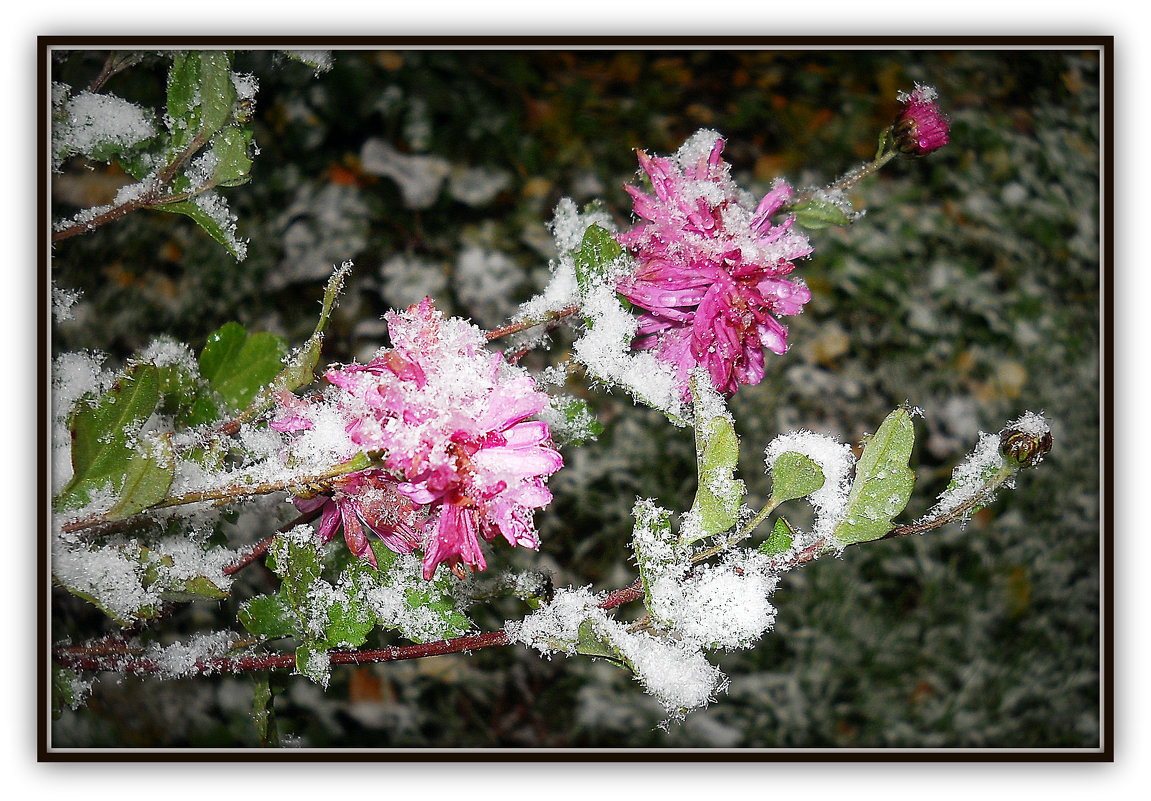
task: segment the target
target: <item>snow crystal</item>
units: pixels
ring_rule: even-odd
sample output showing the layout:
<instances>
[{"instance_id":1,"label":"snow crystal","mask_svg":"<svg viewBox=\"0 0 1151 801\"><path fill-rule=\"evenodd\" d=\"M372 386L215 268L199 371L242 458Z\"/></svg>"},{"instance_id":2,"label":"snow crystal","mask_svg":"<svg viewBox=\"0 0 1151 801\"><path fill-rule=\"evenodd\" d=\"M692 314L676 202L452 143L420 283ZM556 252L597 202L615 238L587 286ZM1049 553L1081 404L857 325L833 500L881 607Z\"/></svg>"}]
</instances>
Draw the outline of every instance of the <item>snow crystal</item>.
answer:
<instances>
[{"instance_id":1,"label":"snow crystal","mask_svg":"<svg viewBox=\"0 0 1151 801\"><path fill-rule=\"evenodd\" d=\"M615 224L605 210L594 210L581 213L573 200L565 197L558 202L548 227L552 232L558 257L549 263L551 277L543 292L522 305L514 320L540 319L550 312L565 308L579 302L580 298L574 258L574 253L580 249L585 232L593 223L609 231L615 231Z\"/></svg>"},{"instance_id":2,"label":"snow crystal","mask_svg":"<svg viewBox=\"0 0 1151 801\"><path fill-rule=\"evenodd\" d=\"M980 432L979 439L975 448L964 460L953 469L951 482L947 490L939 496L937 502L924 519L931 519L951 513L974 498L987 482L1004 464L1004 460L999 450L1000 440L998 435Z\"/></svg>"},{"instance_id":3,"label":"snow crystal","mask_svg":"<svg viewBox=\"0 0 1151 801\"><path fill-rule=\"evenodd\" d=\"M153 644L144 652L143 657L153 662L158 667L160 676L164 678L177 678L196 674L196 664L225 656L233 645L236 636L231 632L221 631L217 632L195 634L186 641L167 644Z\"/></svg>"},{"instance_id":4,"label":"snow crystal","mask_svg":"<svg viewBox=\"0 0 1151 801\"><path fill-rule=\"evenodd\" d=\"M597 607L597 600L588 587L578 589L562 588L557 590L551 602L519 621L511 621L505 625L505 631L510 641L519 642L547 654L558 652L575 654L579 625L590 618L608 620L606 613Z\"/></svg>"},{"instance_id":5,"label":"snow crystal","mask_svg":"<svg viewBox=\"0 0 1151 801\"><path fill-rule=\"evenodd\" d=\"M785 452L798 452L815 462L823 473L825 481L821 488L806 497L817 514L810 537L811 542L828 536L844 514L850 489L850 478L856 461L850 447L831 437L805 430L801 430L776 437L765 449L765 462L770 473L777 459ZM802 547L810 542L797 531L796 547Z\"/></svg>"},{"instance_id":6,"label":"snow crystal","mask_svg":"<svg viewBox=\"0 0 1151 801\"><path fill-rule=\"evenodd\" d=\"M575 415L569 420L567 409L578 400L575 396L564 394L549 397L549 404L537 414L537 418L547 424L554 440L561 443L575 441L584 441L597 438L594 429L598 421L586 405L579 407Z\"/></svg>"},{"instance_id":7,"label":"snow crystal","mask_svg":"<svg viewBox=\"0 0 1151 801\"><path fill-rule=\"evenodd\" d=\"M685 141L675 153L674 158L680 169L685 172L690 171L701 161L707 161L711 154L717 140L722 138L718 131L707 129L700 129ZM726 164L725 169L731 169Z\"/></svg>"},{"instance_id":8,"label":"snow crystal","mask_svg":"<svg viewBox=\"0 0 1151 801\"><path fill-rule=\"evenodd\" d=\"M53 170L58 169L63 160L75 154L90 156L101 146L110 146L120 150L133 146L156 135L156 128L143 108L116 96L83 91L69 99L63 99L65 91L60 94L61 101L54 113L60 118L54 121L52 146L53 154Z\"/></svg>"},{"instance_id":9,"label":"snow crystal","mask_svg":"<svg viewBox=\"0 0 1151 801\"><path fill-rule=\"evenodd\" d=\"M359 588L357 598L371 609L380 625L398 630L404 637L419 642L427 642L439 639L443 636L444 626L441 614L426 605L411 606L408 600L410 592L427 592L428 584L422 577L422 559L416 554L398 554L386 572L382 572L377 583L369 583Z\"/></svg>"},{"instance_id":10,"label":"snow crystal","mask_svg":"<svg viewBox=\"0 0 1151 801\"><path fill-rule=\"evenodd\" d=\"M134 540L123 547L97 547L63 535L52 538L51 570L53 577L75 592L83 593L97 600L102 607L119 620L127 622L141 609L161 604L161 599L156 589L144 587L145 568L140 557L140 549Z\"/></svg>"},{"instance_id":11,"label":"snow crystal","mask_svg":"<svg viewBox=\"0 0 1151 801\"><path fill-rule=\"evenodd\" d=\"M767 600L777 584L777 575L770 570L771 559L757 552L744 550L740 552L730 552L719 564L698 566L689 576L682 575L685 571L669 571L657 577L649 586L652 613L669 622L682 641L701 647L730 649L750 647L773 625L776 610Z\"/></svg>"},{"instance_id":12,"label":"snow crystal","mask_svg":"<svg viewBox=\"0 0 1151 801\"><path fill-rule=\"evenodd\" d=\"M655 636L645 632L629 632L626 626L598 607L596 597L586 588L557 590L551 603L521 620L509 623L504 627L510 641L523 643L546 654L557 652L576 654L579 628L585 621L628 661L644 689L662 703L671 717L678 718L685 712L705 706L726 685L726 677L706 659L700 650L689 643Z\"/></svg>"},{"instance_id":13,"label":"snow crystal","mask_svg":"<svg viewBox=\"0 0 1151 801\"><path fill-rule=\"evenodd\" d=\"M662 703L672 718L681 718L686 712L706 706L720 692L726 687L727 680L723 673L706 659L701 651L685 643L655 637L644 633L628 634L620 627L609 634L610 641L633 666L637 679L646 691Z\"/></svg>"},{"instance_id":14,"label":"snow crystal","mask_svg":"<svg viewBox=\"0 0 1151 801\"><path fill-rule=\"evenodd\" d=\"M1005 427L1007 429L1016 430L1026 434L1038 437L1052 432L1047 421L1043 415L1031 411L1027 411L1021 416L1015 420L1008 422Z\"/></svg>"},{"instance_id":15,"label":"snow crystal","mask_svg":"<svg viewBox=\"0 0 1151 801\"><path fill-rule=\"evenodd\" d=\"M199 375L198 361L188 345L167 337L161 337L156 339L140 353L141 360L151 363L158 367L174 366L193 377Z\"/></svg>"},{"instance_id":16,"label":"snow crystal","mask_svg":"<svg viewBox=\"0 0 1151 801\"><path fill-rule=\"evenodd\" d=\"M609 213L602 209L594 209L581 213L572 198L565 197L560 199L553 213L553 219L548 226L554 236L557 252L561 254L579 250L586 231L593 224L610 231L614 231L616 227Z\"/></svg>"},{"instance_id":17,"label":"snow crystal","mask_svg":"<svg viewBox=\"0 0 1151 801\"><path fill-rule=\"evenodd\" d=\"M330 70L333 65L333 60L332 51L328 50L285 50L284 52L304 63L314 68L314 74L317 76Z\"/></svg>"},{"instance_id":18,"label":"snow crystal","mask_svg":"<svg viewBox=\"0 0 1151 801\"><path fill-rule=\"evenodd\" d=\"M62 322L73 318L72 308L83 294L81 290L69 290L58 287L52 282L52 301L54 322L58 324Z\"/></svg>"},{"instance_id":19,"label":"snow crystal","mask_svg":"<svg viewBox=\"0 0 1151 801\"><path fill-rule=\"evenodd\" d=\"M251 74L231 73L232 82L237 94L237 100L241 102L249 102L253 101L258 91L259 85L258 79Z\"/></svg>"},{"instance_id":20,"label":"snow crystal","mask_svg":"<svg viewBox=\"0 0 1151 801\"><path fill-rule=\"evenodd\" d=\"M608 384L621 386L641 402L665 412L676 424L681 425L690 414L683 401L673 368L656 358L654 351L632 351L631 344L638 328L638 320L622 306L613 287L601 280L589 287L583 298L583 313L591 322L589 329L572 345L575 358L586 367L594 377Z\"/></svg>"}]
</instances>

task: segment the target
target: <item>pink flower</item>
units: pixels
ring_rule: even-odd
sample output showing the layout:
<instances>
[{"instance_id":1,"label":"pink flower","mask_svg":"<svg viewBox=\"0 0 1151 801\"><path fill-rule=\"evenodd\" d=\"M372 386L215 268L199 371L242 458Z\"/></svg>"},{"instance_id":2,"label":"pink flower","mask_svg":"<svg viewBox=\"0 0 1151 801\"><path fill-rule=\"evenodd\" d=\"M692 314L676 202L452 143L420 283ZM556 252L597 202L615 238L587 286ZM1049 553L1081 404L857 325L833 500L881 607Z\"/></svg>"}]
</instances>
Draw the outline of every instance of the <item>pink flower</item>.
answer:
<instances>
[{"instance_id":1,"label":"pink flower","mask_svg":"<svg viewBox=\"0 0 1151 801\"><path fill-rule=\"evenodd\" d=\"M532 517L534 510L546 506L552 498L543 481L563 465L544 422L531 420L549 401L525 372L486 350L483 333L465 321L444 318L427 299L403 312L386 315L394 348L380 351L372 361L329 369L324 375L331 386L328 397L344 415L346 437L360 450L382 454L386 477L377 481L407 503L402 528L386 528L385 543L394 550L416 545L424 550L424 577L430 579L440 563L462 577L464 565L479 571L487 566L478 538L491 542L500 537L511 545L538 548L539 542ZM359 484L333 499L335 511L326 510L319 534L330 540L338 515L350 548L358 555L370 554L356 524L364 521ZM284 431L306 430L315 411L307 404L287 402L273 425ZM422 538L407 537L421 514Z\"/></svg>"},{"instance_id":2,"label":"pink flower","mask_svg":"<svg viewBox=\"0 0 1151 801\"><path fill-rule=\"evenodd\" d=\"M904 153L913 157L921 157L949 143L949 120L941 111L936 101L937 93L934 87L916 84L914 91L910 93L901 92L898 98L904 105L893 126L892 131L899 149Z\"/></svg>"},{"instance_id":3,"label":"pink flower","mask_svg":"<svg viewBox=\"0 0 1151 801\"><path fill-rule=\"evenodd\" d=\"M391 550L397 553L409 553L421 543L419 533L426 523L426 515L407 498L396 491L396 483L378 472L370 470L352 474L330 482L330 492L310 498L300 497L292 499L297 508L303 513L323 509L317 535L322 543L330 542L342 527L345 540L352 553L376 566L376 558L369 545L368 533L374 533Z\"/></svg>"},{"instance_id":4,"label":"pink flower","mask_svg":"<svg viewBox=\"0 0 1151 801\"><path fill-rule=\"evenodd\" d=\"M706 367L716 390L731 394L742 384L757 384L765 374L763 348L782 354L787 350L787 330L776 318L800 313L812 294L801 281L783 278L794 269L793 260L809 255L812 249L805 236L791 230L793 217L775 225L770 218L792 197L792 187L779 180L752 210L731 179L729 165L720 158L725 141L713 131L701 131L685 143L674 158L651 158L641 151L638 156L641 167L651 180L654 196L626 186L634 201L634 211L643 221L617 237L639 263L635 273L618 281L617 290L642 310L634 349L654 349L659 359L673 366L685 400L690 397L688 374L697 364Z\"/></svg>"}]
</instances>

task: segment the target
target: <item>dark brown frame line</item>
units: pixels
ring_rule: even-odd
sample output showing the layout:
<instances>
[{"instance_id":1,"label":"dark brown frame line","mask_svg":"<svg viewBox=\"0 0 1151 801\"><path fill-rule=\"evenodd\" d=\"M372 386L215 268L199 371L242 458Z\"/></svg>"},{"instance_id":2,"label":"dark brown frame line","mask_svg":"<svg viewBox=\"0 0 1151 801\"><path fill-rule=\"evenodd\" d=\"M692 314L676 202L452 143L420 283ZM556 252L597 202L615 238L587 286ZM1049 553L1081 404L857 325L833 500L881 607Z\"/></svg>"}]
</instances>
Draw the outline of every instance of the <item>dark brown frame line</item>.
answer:
<instances>
[{"instance_id":1,"label":"dark brown frame line","mask_svg":"<svg viewBox=\"0 0 1151 801\"><path fill-rule=\"evenodd\" d=\"M1114 292L1115 270L1114 204L1114 36L865 36L703 37L423 36L379 37L343 36L321 37L70 36L48 35L37 37L38 136L37 319L38 443L37 466L37 755L39 761L294 761L519 761L684 762L1114 762L1115 663L1114 642ZM50 560L51 493L49 432L51 268L50 157L50 57L53 49L196 48L273 48L374 49L410 47L539 49L572 48L613 49L658 47L685 49L734 48L785 49L1093 49L1099 51L1101 88L1100 229L1102 294L1100 399L1102 423L1101 481L1101 530L1100 711L1100 747L1096 749L610 749L603 750L509 749L334 749L263 751L256 749L200 750L164 749L53 749L50 744L51 707Z\"/></svg>"}]
</instances>

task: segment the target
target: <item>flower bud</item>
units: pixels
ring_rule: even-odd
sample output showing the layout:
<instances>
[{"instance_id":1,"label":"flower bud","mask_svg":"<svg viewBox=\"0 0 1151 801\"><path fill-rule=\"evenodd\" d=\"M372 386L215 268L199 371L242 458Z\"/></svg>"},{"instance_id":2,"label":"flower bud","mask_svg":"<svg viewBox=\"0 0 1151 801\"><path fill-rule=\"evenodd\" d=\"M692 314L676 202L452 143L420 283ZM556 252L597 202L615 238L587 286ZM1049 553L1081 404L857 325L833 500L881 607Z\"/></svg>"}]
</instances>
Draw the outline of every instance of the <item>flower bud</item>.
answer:
<instances>
[{"instance_id":1,"label":"flower bud","mask_svg":"<svg viewBox=\"0 0 1151 801\"><path fill-rule=\"evenodd\" d=\"M1038 431L1009 426L1000 432L1000 453L1006 459L1022 467L1032 467L1038 464L1051 449L1053 444L1052 436L1049 430Z\"/></svg>"},{"instance_id":2,"label":"flower bud","mask_svg":"<svg viewBox=\"0 0 1151 801\"><path fill-rule=\"evenodd\" d=\"M949 120L941 111L936 101L937 93L933 87L917 84L915 90L909 94L901 92L898 99L905 105L892 127L892 135L899 150L910 157L920 157L949 143Z\"/></svg>"}]
</instances>

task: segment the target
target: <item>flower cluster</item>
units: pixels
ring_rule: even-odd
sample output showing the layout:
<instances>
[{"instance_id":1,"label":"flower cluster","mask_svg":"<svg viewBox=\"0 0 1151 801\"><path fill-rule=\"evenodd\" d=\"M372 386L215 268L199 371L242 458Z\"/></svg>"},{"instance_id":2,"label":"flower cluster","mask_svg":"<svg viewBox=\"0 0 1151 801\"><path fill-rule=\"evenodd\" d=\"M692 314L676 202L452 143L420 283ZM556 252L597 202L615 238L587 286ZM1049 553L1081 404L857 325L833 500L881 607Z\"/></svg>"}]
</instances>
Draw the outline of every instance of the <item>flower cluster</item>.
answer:
<instances>
[{"instance_id":1,"label":"flower cluster","mask_svg":"<svg viewBox=\"0 0 1151 801\"><path fill-rule=\"evenodd\" d=\"M735 185L730 175L730 167L721 157L725 141L714 131L700 130L671 159L638 153L640 165L651 181L653 195L628 185L640 222L617 238L638 263L635 273L618 280L617 291L643 311L633 349L654 349L658 359L672 366L684 399L691 397L687 374L699 364L706 368L717 391L731 394L741 385L757 384L765 375L764 347L776 353L787 352L787 330L777 317L798 314L812 296L802 281L784 278L794 269L793 261L808 255L813 249L804 235L792 230L792 217L774 225L771 219L792 196L792 187L779 180L757 204Z\"/></svg>"},{"instance_id":2,"label":"flower cluster","mask_svg":"<svg viewBox=\"0 0 1151 801\"><path fill-rule=\"evenodd\" d=\"M341 522L351 551L371 560L361 525L373 531L392 550L406 553L418 547L424 551L424 577L430 579L441 562L462 577L464 565L478 571L487 567L478 538L534 548L540 544L531 515L552 501L544 480L563 465L545 422L530 419L546 406L547 399L525 372L484 349L482 332L461 319L445 319L428 300L386 316L393 347L379 352L371 362L328 369L324 377L335 390L329 393L346 420L345 434L360 451L382 454L384 469L359 473L326 499L320 537L330 539ZM308 405L288 401L273 426L282 431L308 429L313 413ZM316 500L302 502L316 509Z\"/></svg>"}]
</instances>

